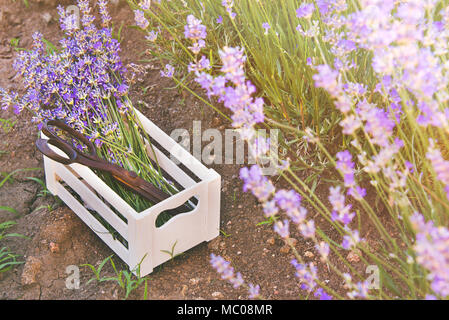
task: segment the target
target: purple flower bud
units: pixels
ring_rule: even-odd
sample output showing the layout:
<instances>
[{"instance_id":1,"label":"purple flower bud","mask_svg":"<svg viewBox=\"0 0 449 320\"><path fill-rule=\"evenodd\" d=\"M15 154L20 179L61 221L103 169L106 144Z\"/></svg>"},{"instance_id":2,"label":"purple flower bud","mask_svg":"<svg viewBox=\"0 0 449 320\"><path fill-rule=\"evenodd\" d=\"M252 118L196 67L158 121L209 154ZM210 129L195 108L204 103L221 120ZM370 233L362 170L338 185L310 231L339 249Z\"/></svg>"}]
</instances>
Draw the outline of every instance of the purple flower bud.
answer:
<instances>
[{"instance_id":1,"label":"purple flower bud","mask_svg":"<svg viewBox=\"0 0 449 320\"><path fill-rule=\"evenodd\" d=\"M160 73L162 77L166 77L170 78L173 77L175 69L174 68L174 67L169 64L166 64L165 69L163 72L162 69Z\"/></svg>"},{"instance_id":2,"label":"purple flower bud","mask_svg":"<svg viewBox=\"0 0 449 320\"><path fill-rule=\"evenodd\" d=\"M145 16L144 12L141 10L138 9L134 10L134 12L135 17L134 18L137 26L138 26L143 29L145 29L148 27L149 23Z\"/></svg>"},{"instance_id":3,"label":"purple flower bud","mask_svg":"<svg viewBox=\"0 0 449 320\"><path fill-rule=\"evenodd\" d=\"M315 9L314 4L312 3L304 3L296 10L296 14L298 18L305 18L307 19L311 17Z\"/></svg>"}]
</instances>

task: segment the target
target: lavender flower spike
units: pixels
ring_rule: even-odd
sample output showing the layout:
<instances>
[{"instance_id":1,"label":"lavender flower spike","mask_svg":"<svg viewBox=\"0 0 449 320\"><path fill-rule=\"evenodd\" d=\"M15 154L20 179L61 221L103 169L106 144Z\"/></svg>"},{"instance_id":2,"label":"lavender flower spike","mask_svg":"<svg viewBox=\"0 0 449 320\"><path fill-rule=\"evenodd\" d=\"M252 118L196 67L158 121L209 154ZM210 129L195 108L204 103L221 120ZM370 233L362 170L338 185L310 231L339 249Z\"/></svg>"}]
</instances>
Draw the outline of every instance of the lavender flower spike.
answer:
<instances>
[{"instance_id":1,"label":"lavender flower spike","mask_svg":"<svg viewBox=\"0 0 449 320\"><path fill-rule=\"evenodd\" d=\"M145 29L148 27L149 23L147 19L145 17L144 11L136 9L138 10L134 10L135 17L135 21L137 26L143 29Z\"/></svg>"},{"instance_id":2,"label":"lavender flower spike","mask_svg":"<svg viewBox=\"0 0 449 320\"><path fill-rule=\"evenodd\" d=\"M298 18L302 18L309 19L312 15L315 9L315 8L313 3L303 3L296 11L297 16Z\"/></svg>"}]
</instances>

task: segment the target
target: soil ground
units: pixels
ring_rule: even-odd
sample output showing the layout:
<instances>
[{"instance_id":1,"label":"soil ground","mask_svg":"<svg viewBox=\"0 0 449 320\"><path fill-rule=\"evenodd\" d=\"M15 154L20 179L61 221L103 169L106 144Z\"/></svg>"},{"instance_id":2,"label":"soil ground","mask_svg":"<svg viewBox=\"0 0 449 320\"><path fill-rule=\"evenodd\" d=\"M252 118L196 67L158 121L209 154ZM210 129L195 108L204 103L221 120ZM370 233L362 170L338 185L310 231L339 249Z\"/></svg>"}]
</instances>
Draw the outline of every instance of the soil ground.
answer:
<instances>
[{"instance_id":1,"label":"soil ground","mask_svg":"<svg viewBox=\"0 0 449 320\"><path fill-rule=\"evenodd\" d=\"M113 253L71 210L51 196L38 196L42 188L26 177L44 178L42 157L34 145L38 131L30 122L28 113L17 116L11 111L0 111L0 118L18 120L9 132L0 131L0 171L9 173L16 169L37 168L41 170L22 172L14 175L13 180L0 187L0 205L14 208L17 212L0 211L0 222L12 220L18 223L8 231L22 234L29 238L6 238L2 243L20 256L19 260L26 262L0 275L0 299L122 299L125 293L115 282L87 282L94 274L86 267L80 267L80 289L66 289L66 266L86 264L99 265L101 261ZM223 232L219 237L208 243L203 243L157 268L148 277L148 293L150 299L248 299L244 289L233 289L231 285L222 280L209 263L210 253L218 254L229 260L237 271L241 272L246 281L260 285L262 295L268 299L297 299L301 293L290 262L293 255L273 232L271 225L256 225L264 219L261 210L252 194L242 193L242 184L238 176L240 165L211 165L222 176L221 213L220 227ZM123 21L125 26L122 31L122 58L125 63L135 62L147 67L147 75L136 84L131 95L135 106L167 133L177 128L185 128L192 134L193 121L201 121L202 129L217 128L223 131L231 126L210 108L188 94L175 89L173 81L160 77L159 65L140 61L146 45L141 32L126 26L133 25L133 14L124 0L110 6L111 18L118 26ZM55 43L62 36L58 26L56 4L70 5L71 1L39 0L29 0L29 8L20 0L0 0L0 86L4 88L20 88L20 79L16 77L11 65L16 54L10 43L13 38L19 39L19 47L30 48L32 31L38 30L51 42ZM313 244L298 237L296 248L300 253L307 253L304 258L318 265L321 279L329 282L330 286L340 291L342 284L340 279L334 278L313 252ZM130 299L143 299L143 286L131 293ZM113 276L113 271L109 263L102 272L102 276ZM126 265L115 255L114 260L118 269L126 269Z\"/></svg>"}]
</instances>

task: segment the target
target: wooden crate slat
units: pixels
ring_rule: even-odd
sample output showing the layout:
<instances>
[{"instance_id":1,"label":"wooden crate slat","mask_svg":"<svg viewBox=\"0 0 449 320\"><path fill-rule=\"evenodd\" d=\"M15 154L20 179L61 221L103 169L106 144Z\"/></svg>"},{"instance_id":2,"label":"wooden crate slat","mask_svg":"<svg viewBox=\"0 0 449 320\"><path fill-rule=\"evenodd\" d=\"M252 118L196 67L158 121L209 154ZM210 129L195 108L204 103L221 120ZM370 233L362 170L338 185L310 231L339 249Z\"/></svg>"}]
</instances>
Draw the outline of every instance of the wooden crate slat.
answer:
<instances>
[{"instance_id":1,"label":"wooden crate slat","mask_svg":"<svg viewBox=\"0 0 449 320\"><path fill-rule=\"evenodd\" d=\"M127 224L121 219L102 201L81 181L77 178L63 165L57 163L56 165L58 168L58 174L73 190L77 192L84 202L86 202L90 207L95 209L113 228L121 234L123 238L128 239L128 235Z\"/></svg>"},{"instance_id":2,"label":"wooden crate slat","mask_svg":"<svg viewBox=\"0 0 449 320\"><path fill-rule=\"evenodd\" d=\"M90 212L73 197L64 187L64 186L58 183L55 187L58 196L63 200L66 205L73 210L81 220L103 240L124 262L128 263L129 259L129 255L128 251L119 241L114 239L107 229L96 219L92 216Z\"/></svg>"}]
</instances>

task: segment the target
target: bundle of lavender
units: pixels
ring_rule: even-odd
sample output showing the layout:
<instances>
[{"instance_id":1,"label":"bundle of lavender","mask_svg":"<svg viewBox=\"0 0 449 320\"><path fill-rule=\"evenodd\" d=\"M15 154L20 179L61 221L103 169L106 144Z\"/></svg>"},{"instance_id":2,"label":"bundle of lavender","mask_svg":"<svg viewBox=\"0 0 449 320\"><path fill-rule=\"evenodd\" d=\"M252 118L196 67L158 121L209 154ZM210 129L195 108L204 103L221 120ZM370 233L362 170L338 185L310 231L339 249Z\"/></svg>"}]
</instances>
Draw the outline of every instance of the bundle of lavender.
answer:
<instances>
[{"instance_id":1,"label":"bundle of lavender","mask_svg":"<svg viewBox=\"0 0 449 320\"><path fill-rule=\"evenodd\" d=\"M120 43L112 37L112 32L109 23L111 19L106 7L107 0L98 0L101 18L101 28L96 27L88 0L78 0L81 16L67 14L63 7L58 7L61 27L65 35L60 41L60 49L48 53L42 36L39 32L33 33L33 46L31 50L21 51L14 64L15 70L22 76L25 92L22 96L15 92L8 92L0 87L0 100L2 109L13 108L16 114L26 110L32 113L32 120L40 129L45 121L56 119L61 120L90 139L95 144L99 157L134 172L139 176L169 194L177 193L176 188L163 177L157 163L153 165L147 153L147 145L150 140L141 126L128 95L130 82L126 77L127 70L123 65L119 55ZM96 172L110 187L138 212L150 207L152 203L137 195L117 182L109 175L102 172ZM83 144L77 144L78 149L87 148Z\"/></svg>"}]
</instances>

